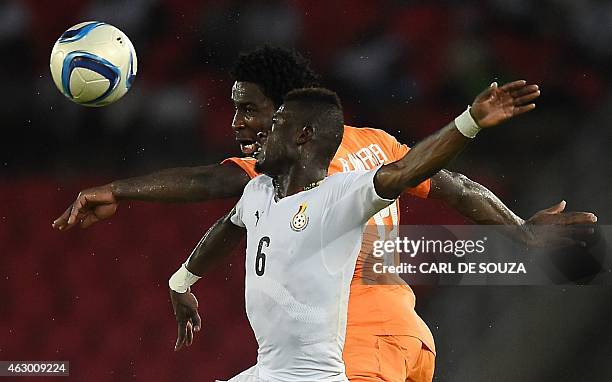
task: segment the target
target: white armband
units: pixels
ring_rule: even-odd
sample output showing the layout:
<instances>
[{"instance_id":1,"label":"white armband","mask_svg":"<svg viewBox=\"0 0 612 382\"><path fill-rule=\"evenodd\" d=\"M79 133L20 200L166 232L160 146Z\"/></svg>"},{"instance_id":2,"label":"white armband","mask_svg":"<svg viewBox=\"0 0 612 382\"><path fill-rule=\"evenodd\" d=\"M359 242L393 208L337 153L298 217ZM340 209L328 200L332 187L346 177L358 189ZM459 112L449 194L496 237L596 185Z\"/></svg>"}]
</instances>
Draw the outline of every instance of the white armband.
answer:
<instances>
[{"instance_id":1,"label":"white armband","mask_svg":"<svg viewBox=\"0 0 612 382\"><path fill-rule=\"evenodd\" d=\"M471 115L470 110L470 106L468 106L466 110L460 115L455 119L455 125L461 134L469 138L474 138L481 129Z\"/></svg>"},{"instance_id":2,"label":"white armband","mask_svg":"<svg viewBox=\"0 0 612 382\"><path fill-rule=\"evenodd\" d=\"M184 293L197 281L202 277L192 274L186 267L186 262L170 277L168 285L174 291L178 293Z\"/></svg>"}]
</instances>

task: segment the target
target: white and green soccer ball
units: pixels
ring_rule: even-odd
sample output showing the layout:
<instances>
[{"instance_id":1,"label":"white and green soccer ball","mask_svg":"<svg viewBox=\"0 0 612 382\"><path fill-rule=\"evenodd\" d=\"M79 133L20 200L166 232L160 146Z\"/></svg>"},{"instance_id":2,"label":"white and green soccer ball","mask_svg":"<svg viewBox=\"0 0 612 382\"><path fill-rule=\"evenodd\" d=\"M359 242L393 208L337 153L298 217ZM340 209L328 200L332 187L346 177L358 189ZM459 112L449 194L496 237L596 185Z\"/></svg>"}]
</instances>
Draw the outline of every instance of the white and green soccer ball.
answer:
<instances>
[{"instance_id":1,"label":"white and green soccer ball","mask_svg":"<svg viewBox=\"0 0 612 382\"><path fill-rule=\"evenodd\" d=\"M137 59L135 50L129 38L120 30L114 26L101 22L94 21L77 24L62 34L53 47L50 60L50 68L53 80L58 89L68 98L78 104L93 107L105 106L116 101L126 94L133 82L137 71Z\"/></svg>"}]
</instances>

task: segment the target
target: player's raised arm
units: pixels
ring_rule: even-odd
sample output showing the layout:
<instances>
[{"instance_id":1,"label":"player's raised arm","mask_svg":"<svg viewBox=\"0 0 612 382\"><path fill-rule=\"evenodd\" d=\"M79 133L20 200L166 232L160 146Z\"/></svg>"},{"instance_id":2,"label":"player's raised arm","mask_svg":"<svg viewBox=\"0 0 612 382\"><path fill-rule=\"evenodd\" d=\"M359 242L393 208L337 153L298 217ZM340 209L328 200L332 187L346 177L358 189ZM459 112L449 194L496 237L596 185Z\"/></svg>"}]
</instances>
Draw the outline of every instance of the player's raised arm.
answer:
<instances>
[{"instance_id":1,"label":"player's raised arm","mask_svg":"<svg viewBox=\"0 0 612 382\"><path fill-rule=\"evenodd\" d=\"M170 296L177 323L178 332L175 351L179 350L185 345L190 346L193 340L194 331L199 331L201 327L201 319L197 311L198 301L190 290L191 286L204 275L213 263L219 258L231 252L242 240L246 233L245 229L237 225L230 220L236 209L233 209L230 213L217 221L203 237L193 251L189 258L169 280Z\"/></svg>"},{"instance_id":2,"label":"player's raised arm","mask_svg":"<svg viewBox=\"0 0 612 382\"><path fill-rule=\"evenodd\" d=\"M111 217L116 211L120 200L133 200L163 202L193 202L240 196L244 187L249 182L249 176L238 166L231 164L216 164L214 165L169 169L142 176L120 180L104 185L83 190L61 216L53 222L53 227L60 230L67 230L79 223L82 228L86 228L99 221Z\"/></svg>"},{"instance_id":3,"label":"player's raised arm","mask_svg":"<svg viewBox=\"0 0 612 382\"><path fill-rule=\"evenodd\" d=\"M491 191L486 187L470 179L463 175L445 170L441 171L431 178L431 189L429 197L443 201L462 215L477 224L496 225L508 226L513 236L527 244L542 246L549 244L558 244L564 242L568 244L580 244L580 235L576 235L576 230L570 226L594 224L597 220L596 215L590 212L574 211L565 212L565 201L537 212L531 217L525 220L518 216L508 207ZM557 229L540 230L535 226L556 225ZM567 226L567 231L558 226Z\"/></svg>"},{"instance_id":4,"label":"player's raised arm","mask_svg":"<svg viewBox=\"0 0 612 382\"><path fill-rule=\"evenodd\" d=\"M540 92L537 85L528 85L526 81L520 80L498 87L496 82L476 97L470 108L442 129L420 142L399 161L381 167L378 171L375 178L375 185L377 193L384 198L393 199L397 198L406 188L413 187L437 172L460 152L481 129L497 125L513 117L535 109L535 104L531 102L539 96Z\"/></svg>"}]
</instances>

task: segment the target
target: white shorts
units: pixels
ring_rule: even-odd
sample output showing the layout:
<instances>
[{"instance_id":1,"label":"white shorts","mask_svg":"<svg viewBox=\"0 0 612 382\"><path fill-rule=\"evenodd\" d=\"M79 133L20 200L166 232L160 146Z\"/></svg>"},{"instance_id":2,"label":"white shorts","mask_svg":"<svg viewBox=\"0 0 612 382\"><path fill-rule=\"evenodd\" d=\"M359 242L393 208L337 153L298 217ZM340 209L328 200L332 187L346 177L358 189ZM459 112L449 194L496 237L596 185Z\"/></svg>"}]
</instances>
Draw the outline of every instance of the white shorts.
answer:
<instances>
[{"instance_id":1,"label":"white shorts","mask_svg":"<svg viewBox=\"0 0 612 382\"><path fill-rule=\"evenodd\" d=\"M267 382L259 377L259 370L257 364L239 374L227 381L222 381L218 380L215 382Z\"/></svg>"},{"instance_id":2,"label":"white shorts","mask_svg":"<svg viewBox=\"0 0 612 382\"><path fill-rule=\"evenodd\" d=\"M266 379L262 378L261 373L259 367L256 365L248 369L235 376L228 381L224 381L216 380L216 382L274 382L279 380L274 377L274 380ZM348 382L348 380L344 374L332 380L327 381L334 382Z\"/></svg>"}]
</instances>

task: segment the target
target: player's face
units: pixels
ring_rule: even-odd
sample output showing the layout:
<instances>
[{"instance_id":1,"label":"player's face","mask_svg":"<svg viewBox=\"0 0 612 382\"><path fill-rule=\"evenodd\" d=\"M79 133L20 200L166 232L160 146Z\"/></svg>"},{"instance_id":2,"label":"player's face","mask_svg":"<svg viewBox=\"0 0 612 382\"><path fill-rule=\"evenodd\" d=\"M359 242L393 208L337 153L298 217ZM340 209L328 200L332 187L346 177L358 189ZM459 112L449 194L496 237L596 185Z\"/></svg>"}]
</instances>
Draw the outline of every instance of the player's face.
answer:
<instances>
[{"instance_id":1,"label":"player's face","mask_svg":"<svg viewBox=\"0 0 612 382\"><path fill-rule=\"evenodd\" d=\"M232 126L236 136L236 141L240 144L241 152L247 156L253 155L257 148L256 141L258 132L266 132L270 129L275 108L272 100L264 95L260 88L257 84L250 82L237 82L233 84L231 97L234 104L235 110Z\"/></svg>"},{"instance_id":2,"label":"player's face","mask_svg":"<svg viewBox=\"0 0 612 382\"><path fill-rule=\"evenodd\" d=\"M294 126L291 110L286 105L282 105L273 116L272 121L272 126L269 132L261 132L258 136L258 143L260 147L254 156L257 160L255 168L259 172L272 176L282 174L293 162L298 157L297 146L295 142L296 130L296 126Z\"/></svg>"}]
</instances>

